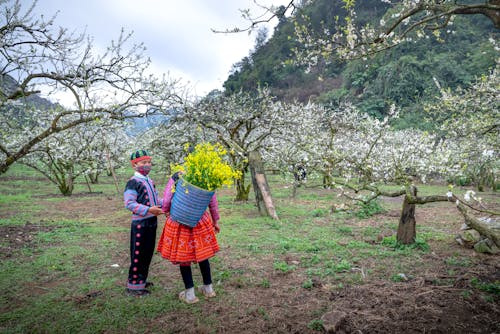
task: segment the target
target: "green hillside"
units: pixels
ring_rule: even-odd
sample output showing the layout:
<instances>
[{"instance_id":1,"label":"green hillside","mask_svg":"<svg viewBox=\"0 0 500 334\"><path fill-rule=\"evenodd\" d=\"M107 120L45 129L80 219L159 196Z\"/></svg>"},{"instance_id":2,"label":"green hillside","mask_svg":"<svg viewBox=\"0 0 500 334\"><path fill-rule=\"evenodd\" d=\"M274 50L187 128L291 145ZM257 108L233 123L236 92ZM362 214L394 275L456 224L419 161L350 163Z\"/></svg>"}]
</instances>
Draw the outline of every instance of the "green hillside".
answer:
<instances>
[{"instance_id":1,"label":"green hillside","mask_svg":"<svg viewBox=\"0 0 500 334\"><path fill-rule=\"evenodd\" d=\"M457 17L452 29L442 31L440 38L421 39L412 43L406 43L365 60L359 60L321 64L309 71L298 65L284 63L293 56L292 49L302 47L295 39L292 18L281 18L271 38L266 42L262 42L262 32L257 40L254 51L247 57L233 66L233 71L224 83L225 94L231 94L240 90L253 91L259 86L268 86L274 95L283 100L313 101L328 104L336 104L342 100L352 101L361 109L372 115L381 116L387 111L390 104L394 103L402 108L407 123L400 126L411 126L411 119L418 117L420 104L433 98L438 91L436 81L444 88L455 88L459 86L467 86L476 77L487 73L494 65L498 54L488 40L498 32L487 18L478 15ZM310 17L315 29L320 29L320 21L330 27L334 27L335 15L345 15L341 1L318 0L300 10ZM362 21L371 22L378 22L387 9L377 0L361 1L357 12Z\"/></svg>"}]
</instances>

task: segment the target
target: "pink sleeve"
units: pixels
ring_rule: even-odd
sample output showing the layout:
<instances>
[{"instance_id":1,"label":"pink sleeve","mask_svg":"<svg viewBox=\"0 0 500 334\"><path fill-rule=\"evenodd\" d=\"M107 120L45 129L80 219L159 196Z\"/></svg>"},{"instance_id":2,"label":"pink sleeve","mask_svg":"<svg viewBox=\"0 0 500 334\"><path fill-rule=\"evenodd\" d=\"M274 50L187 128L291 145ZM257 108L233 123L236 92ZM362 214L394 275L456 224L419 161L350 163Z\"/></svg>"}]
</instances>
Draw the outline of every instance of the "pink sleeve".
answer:
<instances>
[{"instance_id":1,"label":"pink sleeve","mask_svg":"<svg viewBox=\"0 0 500 334\"><path fill-rule=\"evenodd\" d=\"M170 211L171 201L173 196L172 189L172 188L174 184L174 180L171 178L170 178L166 186L164 191L163 198L162 209L164 213L169 213Z\"/></svg>"},{"instance_id":2,"label":"pink sleeve","mask_svg":"<svg viewBox=\"0 0 500 334\"><path fill-rule=\"evenodd\" d=\"M211 200L209 204L209 209L212 219L214 223L220 219L220 217L218 207L218 203L217 199L216 194L214 194L211 199Z\"/></svg>"}]
</instances>

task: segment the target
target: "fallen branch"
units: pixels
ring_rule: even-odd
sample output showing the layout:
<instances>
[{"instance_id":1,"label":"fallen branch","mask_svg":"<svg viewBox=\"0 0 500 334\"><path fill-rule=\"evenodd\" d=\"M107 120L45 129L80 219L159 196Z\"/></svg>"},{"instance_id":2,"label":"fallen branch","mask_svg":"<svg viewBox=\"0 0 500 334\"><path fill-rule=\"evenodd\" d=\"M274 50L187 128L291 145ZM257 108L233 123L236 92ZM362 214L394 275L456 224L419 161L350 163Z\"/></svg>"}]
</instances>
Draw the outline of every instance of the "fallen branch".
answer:
<instances>
[{"instance_id":1,"label":"fallen branch","mask_svg":"<svg viewBox=\"0 0 500 334\"><path fill-rule=\"evenodd\" d=\"M491 226L471 215L465 206L461 202L457 202L457 208L461 213L464 217L467 225L477 231L482 235L488 238L495 243L496 247L500 247L500 226L496 227L496 228Z\"/></svg>"}]
</instances>

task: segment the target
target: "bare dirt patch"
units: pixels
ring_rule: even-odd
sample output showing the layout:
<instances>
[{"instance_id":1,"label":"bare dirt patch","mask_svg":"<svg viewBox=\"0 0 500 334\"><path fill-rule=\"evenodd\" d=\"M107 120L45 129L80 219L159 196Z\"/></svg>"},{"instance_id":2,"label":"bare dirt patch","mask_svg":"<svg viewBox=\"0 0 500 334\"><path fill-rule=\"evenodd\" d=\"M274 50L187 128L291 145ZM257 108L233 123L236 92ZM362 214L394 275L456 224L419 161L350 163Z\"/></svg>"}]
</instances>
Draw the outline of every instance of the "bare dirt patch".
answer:
<instances>
[{"instance_id":1,"label":"bare dirt patch","mask_svg":"<svg viewBox=\"0 0 500 334\"><path fill-rule=\"evenodd\" d=\"M493 303L477 292L471 284L466 272L462 277L452 277L453 284L441 285L443 277L419 277L406 282L369 281L361 285L350 285L338 290L332 291L332 287L315 280L311 289L300 288L307 276L299 271L285 274L278 274L266 268L261 268L252 273L242 268L251 268L255 263L249 260L235 266L232 270L242 270L244 276L224 282L224 294L219 296L214 300L202 301L203 315L217 318L217 327L199 324L194 327L182 320L190 317L189 311L170 313L166 313L153 321L174 332L203 333L311 333L326 332L325 327L334 333L498 333L500 329L498 325L500 310L498 299ZM498 280L498 266L486 266L483 271L483 279L491 281ZM269 281L270 285L266 288L255 281L255 276ZM341 314L332 319L331 314Z\"/></svg>"},{"instance_id":2,"label":"bare dirt patch","mask_svg":"<svg viewBox=\"0 0 500 334\"><path fill-rule=\"evenodd\" d=\"M70 196L64 195L60 193L57 193L45 195L34 195L31 197L36 198L73 198L94 197L102 197L102 192L75 192Z\"/></svg>"},{"instance_id":3,"label":"bare dirt patch","mask_svg":"<svg viewBox=\"0 0 500 334\"><path fill-rule=\"evenodd\" d=\"M130 216L127 211L123 208L123 200L117 196L112 196L96 195L93 192L92 195L82 195L79 197L71 197L66 200L49 203L46 201L40 199L40 204L46 208L44 213L46 217L57 217L57 219L86 219L105 220L111 224L117 223L121 225L124 220L128 220Z\"/></svg>"},{"instance_id":4,"label":"bare dirt patch","mask_svg":"<svg viewBox=\"0 0 500 334\"><path fill-rule=\"evenodd\" d=\"M10 175L6 176L4 174L0 180L1 182L16 181L44 181L48 180L44 177L32 176L20 176Z\"/></svg>"},{"instance_id":5,"label":"bare dirt patch","mask_svg":"<svg viewBox=\"0 0 500 334\"><path fill-rule=\"evenodd\" d=\"M28 246L34 241L36 234L43 232L48 232L53 230L57 228L56 226L50 226L39 224L26 223L25 225L12 225L0 226L0 235L2 238L2 242L0 245L0 259L10 258L14 252L21 248Z\"/></svg>"},{"instance_id":6,"label":"bare dirt patch","mask_svg":"<svg viewBox=\"0 0 500 334\"><path fill-rule=\"evenodd\" d=\"M332 311L325 314L323 318L326 325L337 333L496 333L500 329L498 321L500 314L500 306L488 302L480 295L466 292L474 287L462 284L447 286L436 286L425 280L417 280L413 282L399 283L375 282L367 285L350 287L330 295ZM337 315L333 320L329 315L333 313Z\"/></svg>"}]
</instances>

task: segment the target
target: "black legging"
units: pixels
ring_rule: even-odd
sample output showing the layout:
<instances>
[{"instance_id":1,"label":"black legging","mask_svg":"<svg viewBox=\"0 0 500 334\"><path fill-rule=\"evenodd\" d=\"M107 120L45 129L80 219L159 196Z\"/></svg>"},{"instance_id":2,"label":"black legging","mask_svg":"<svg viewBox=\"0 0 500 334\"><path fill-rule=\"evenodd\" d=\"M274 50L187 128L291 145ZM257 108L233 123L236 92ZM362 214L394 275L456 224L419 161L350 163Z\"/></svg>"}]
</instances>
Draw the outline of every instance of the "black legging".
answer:
<instances>
[{"instance_id":1,"label":"black legging","mask_svg":"<svg viewBox=\"0 0 500 334\"><path fill-rule=\"evenodd\" d=\"M194 286L191 267L190 265L180 265L180 270L184 284L186 289L193 288ZM211 272L210 267L209 260L207 259L198 263L199 265L203 280L204 285L212 284Z\"/></svg>"}]
</instances>

